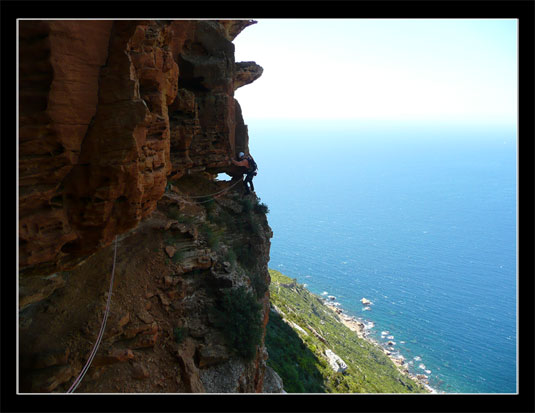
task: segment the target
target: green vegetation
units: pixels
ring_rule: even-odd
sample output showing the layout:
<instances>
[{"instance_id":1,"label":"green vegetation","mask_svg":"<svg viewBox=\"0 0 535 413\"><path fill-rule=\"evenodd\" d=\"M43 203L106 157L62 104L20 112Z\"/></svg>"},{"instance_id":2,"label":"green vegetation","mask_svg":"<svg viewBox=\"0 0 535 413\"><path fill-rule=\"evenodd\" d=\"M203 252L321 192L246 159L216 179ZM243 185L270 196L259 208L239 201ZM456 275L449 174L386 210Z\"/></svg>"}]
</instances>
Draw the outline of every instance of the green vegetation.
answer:
<instances>
[{"instance_id":1,"label":"green vegetation","mask_svg":"<svg viewBox=\"0 0 535 413\"><path fill-rule=\"evenodd\" d=\"M218 248L224 240L224 232L232 233L244 231L254 236L260 236L264 230L261 222L256 215L264 213L269 210L266 205L258 203L258 199L246 197L238 200L243 209L238 215L230 209L224 207L213 199L203 204L206 212L207 222L201 225L200 229L210 248L214 250ZM232 240L228 249L223 254L222 259L229 262L234 266L238 263L244 269L250 280L255 293L258 298L264 296L268 289L268 285L256 267L255 253L253 244L249 240L244 242L243 238Z\"/></svg>"},{"instance_id":2,"label":"green vegetation","mask_svg":"<svg viewBox=\"0 0 535 413\"><path fill-rule=\"evenodd\" d=\"M177 264L183 261L183 260L185 256L185 251L183 250L177 250L171 259L173 263Z\"/></svg>"},{"instance_id":3,"label":"green vegetation","mask_svg":"<svg viewBox=\"0 0 535 413\"><path fill-rule=\"evenodd\" d=\"M326 392L322 371L326 368L326 362L319 360L313 351L314 347L310 348L305 344L288 324L284 322L281 316L278 313L270 312L269 320L265 342L269 354L268 365L274 369L283 380L285 392L294 393L321 393Z\"/></svg>"},{"instance_id":4,"label":"green vegetation","mask_svg":"<svg viewBox=\"0 0 535 413\"><path fill-rule=\"evenodd\" d=\"M256 198L252 200L248 198L241 199L241 204L243 208L243 212L245 216L247 230L251 233L256 236L260 236L263 230L262 225L258 219L255 215L264 215L270 212L268 206L262 203L259 203L260 199Z\"/></svg>"},{"instance_id":5,"label":"green vegetation","mask_svg":"<svg viewBox=\"0 0 535 413\"><path fill-rule=\"evenodd\" d=\"M257 346L261 343L262 331L261 306L255 297L242 286L235 289L226 289L218 298L215 305L212 309L216 327L222 332L229 347L234 349L239 356L247 360L252 360L256 354Z\"/></svg>"},{"instance_id":6,"label":"green vegetation","mask_svg":"<svg viewBox=\"0 0 535 413\"><path fill-rule=\"evenodd\" d=\"M206 212L206 217L208 221L220 227L224 227L228 229L233 231L237 229L236 217L230 213L224 208L218 205L214 199L209 199L211 200L203 204L205 208Z\"/></svg>"},{"instance_id":7,"label":"green vegetation","mask_svg":"<svg viewBox=\"0 0 535 413\"><path fill-rule=\"evenodd\" d=\"M270 270L271 281L270 290L271 301L284 316L271 312L267 328L266 345L269 355L268 364L277 372L284 382L284 387L287 392L372 393L396 393L427 392L423 387L399 371L391 360L376 346L360 338L339 321L336 313L323 304L321 299L293 280L274 270ZM324 354L326 349L330 349L348 365L344 372L335 372L328 363ZM284 323L283 318L299 326L305 333Z\"/></svg>"},{"instance_id":8,"label":"green vegetation","mask_svg":"<svg viewBox=\"0 0 535 413\"><path fill-rule=\"evenodd\" d=\"M223 230L221 228L215 229L209 224L205 223L201 225L201 231L203 234L209 247L212 249L216 249L219 245L222 238L222 234Z\"/></svg>"},{"instance_id":9,"label":"green vegetation","mask_svg":"<svg viewBox=\"0 0 535 413\"><path fill-rule=\"evenodd\" d=\"M218 260L230 262L235 271L246 274L250 281L251 288L248 292L244 287L228 290L221 290L212 309L210 309L215 325L222 333L229 347L234 349L239 356L249 360L254 358L262 337L262 325L261 306L258 299L264 296L268 290L268 284L263 270L258 268L257 259L259 253L258 238L265 232L265 214L269 212L269 208L255 197L232 197L227 200L230 204L212 199L203 199L201 204L204 209L206 220L203 213L195 212L195 216L185 213L176 205L169 205L165 212L168 217L183 224L195 224L200 236L211 250L218 254ZM164 233L164 245L177 248L171 260L164 255L166 263L178 263L184 260L188 246L188 237L172 228ZM177 327L172 331L177 342L183 340L185 332ZM193 188L194 184L198 187L198 182L183 181L181 186ZM194 277L201 274L198 269L187 274ZM166 189L170 190L170 183ZM241 210L235 207L241 206Z\"/></svg>"},{"instance_id":10,"label":"green vegetation","mask_svg":"<svg viewBox=\"0 0 535 413\"><path fill-rule=\"evenodd\" d=\"M179 344L183 341L187 334L187 329L184 327L175 327L173 330L173 335L175 340L177 344Z\"/></svg>"},{"instance_id":11,"label":"green vegetation","mask_svg":"<svg viewBox=\"0 0 535 413\"><path fill-rule=\"evenodd\" d=\"M251 199L249 198L243 198L240 200L240 204L241 204L243 208L243 212L247 214L253 211L255 205Z\"/></svg>"},{"instance_id":12,"label":"green vegetation","mask_svg":"<svg viewBox=\"0 0 535 413\"><path fill-rule=\"evenodd\" d=\"M256 203L253 208L255 213L267 214L269 213L269 209L267 205L263 203Z\"/></svg>"},{"instance_id":13,"label":"green vegetation","mask_svg":"<svg viewBox=\"0 0 535 413\"><path fill-rule=\"evenodd\" d=\"M212 198L210 198L204 202L203 205L205 207L207 219L212 222L218 222L219 220L219 216L217 213L217 206L215 200Z\"/></svg>"},{"instance_id":14,"label":"green vegetation","mask_svg":"<svg viewBox=\"0 0 535 413\"><path fill-rule=\"evenodd\" d=\"M167 193L171 192L171 187L172 183L171 181L167 181L165 189L166 194Z\"/></svg>"}]
</instances>

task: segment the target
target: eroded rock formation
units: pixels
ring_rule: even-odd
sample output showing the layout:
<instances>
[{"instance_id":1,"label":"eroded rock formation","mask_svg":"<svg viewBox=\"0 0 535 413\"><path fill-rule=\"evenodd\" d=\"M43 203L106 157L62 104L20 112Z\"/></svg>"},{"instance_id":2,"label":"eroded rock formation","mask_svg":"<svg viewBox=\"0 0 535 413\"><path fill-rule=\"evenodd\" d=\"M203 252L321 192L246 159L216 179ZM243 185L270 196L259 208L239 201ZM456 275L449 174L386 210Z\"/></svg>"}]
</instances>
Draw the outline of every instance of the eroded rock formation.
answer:
<instances>
[{"instance_id":1,"label":"eroded rock formation","mask_svg":"<svg viewBox=\"0 0 535 413\"><path fill-rule=\"evenodd\" d=\"M255 196L244 199L236 168L229 161L239 151L248 151L248 132L233 91L259 78L263 69L253 62L235 63L233 38L254 21L88 21L20 21L19 216L19 280L21 392L65 392L87 359L103 318L116 238L117 250L111 312L101 346L79 390L85 392L262 392L267 355L263 343L269 308L267 264L271 234L263 207ZM260 305L259 320L264 332L251 361L239 356L211 315L223 292L243 285ZM214 176L222 171L237 178L227 182L217 182ZM197 197L220 192L214 199Z\"/></svg>"},{"instance_id":2,"label":"eroded rock formation","mask_svg":"<svg viewBox=\"0 0 535 413\"><path fill-rule=\"evenodd\" d=\"M234 63L234 47L231 40L252 21L179 21L169 22L147 21L20 21L20 268L22 273L44 273L68 268L79 259L110 243L115 235L134 227L154 210L165 189L168 175L176 179L186 174L206 170L213 172L231 170L229 159L236 149L247 150L247 131L233 95L235 88L256 79L261 71L258 65L245 64L256 75L244 75L243 65Z\"/></svg>"}]
</instances>

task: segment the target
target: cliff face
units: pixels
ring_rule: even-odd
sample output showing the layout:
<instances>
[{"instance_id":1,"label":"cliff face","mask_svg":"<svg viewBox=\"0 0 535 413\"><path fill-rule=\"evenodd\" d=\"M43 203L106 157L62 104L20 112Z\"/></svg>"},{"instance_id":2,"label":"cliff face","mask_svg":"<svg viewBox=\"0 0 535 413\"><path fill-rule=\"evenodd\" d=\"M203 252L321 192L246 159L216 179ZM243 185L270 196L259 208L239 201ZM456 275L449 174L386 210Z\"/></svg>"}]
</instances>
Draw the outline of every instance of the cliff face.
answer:
<instances>
[{"instance_id":1,"label":"cliff face","mask_svg":"<svg viewBox=\"0 0 535 413\"><path fill-rule=\"evenodd\" d=\"M267 270L271 232L265 216L265 208L253 194L244 198L238 172L229 161L239 151L248 152L248 134L233 90L259 78L263 69L253 62L235 63L233 38L254 21L20 21L19 126L19 350L22 392L66 391L86 362L102 323L112 267L115 275L110 314L101 345L91 367L77 391L84 392L262 392L266 355L264 340L269 306L269 274ZM218 321L224 313L231 322L239 310L229 313L222 298L232 290L242 291L243 300L259 306L257 317L261 335L249 339L254 351L246 356L232 343L232 328ZM237 179L220 183L214 177L224 171ZM202 196L217 193L214 198Z\"/></svg>"}]
</instances>

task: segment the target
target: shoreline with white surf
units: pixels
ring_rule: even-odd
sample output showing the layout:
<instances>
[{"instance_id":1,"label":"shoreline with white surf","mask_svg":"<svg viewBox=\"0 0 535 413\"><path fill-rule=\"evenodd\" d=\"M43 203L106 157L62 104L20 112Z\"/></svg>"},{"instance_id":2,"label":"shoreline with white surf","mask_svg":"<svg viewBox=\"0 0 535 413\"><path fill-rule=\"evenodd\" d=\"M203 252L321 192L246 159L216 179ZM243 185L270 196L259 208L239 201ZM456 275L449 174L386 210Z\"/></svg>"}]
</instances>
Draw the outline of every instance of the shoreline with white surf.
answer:
<instances>
[{"instance_id":1,"label":"shoreline with white surf","mask_svg":"<svg viewBox=\"0 0 535 413\"><path fill-rule=\"evenodd\" d=\"M405 357L395 347L397 343L394 341L395 337L390 331L381 331L381 338L385 342L381 342L372 337L370 333L375 326L375 322L360 317L356 317L349 314L343 309L340 303L336 301L336 297L324 291L320 297L325 305L334 311L338 316L340 321L348 328L356 333L358 337L363 339L376 346L392 360L398 371L416 381L432 394L440 393L430 385L428 380L431 372L422 361L421 357L417 356L407 362ZM374 303L364 297L360 300L363 306L362 311L371 311L371 307ZM420 362L416 368L421 369L423 373L415 373L410 371L409 366L416 365L416 362ZM403 344L404 340L399 342Z\"/></svg>"}]
</instances>

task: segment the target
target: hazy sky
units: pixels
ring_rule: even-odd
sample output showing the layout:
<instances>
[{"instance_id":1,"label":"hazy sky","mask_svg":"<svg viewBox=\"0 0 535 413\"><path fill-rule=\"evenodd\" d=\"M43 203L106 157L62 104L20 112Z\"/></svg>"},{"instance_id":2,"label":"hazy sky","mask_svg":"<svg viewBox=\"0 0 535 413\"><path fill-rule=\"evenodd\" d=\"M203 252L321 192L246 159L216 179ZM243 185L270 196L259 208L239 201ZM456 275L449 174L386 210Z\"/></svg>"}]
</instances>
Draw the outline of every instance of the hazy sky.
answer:
<instances>
[{"instance_id":1,"label":"hazy sky","mask_svg":"<svg viewBox=\"0 0 535 413\"><path fill-rule=\"evenodd\" d=\"M237 90L235 95L241 105L245 119L268 118L360 119L469 121L482 122L517 123L517 21L513 19L258 19L258 23L247 28L234 40L237 61L255 61L264 68L263 76L253 83Z\"/></svg>"}]
</instances>

